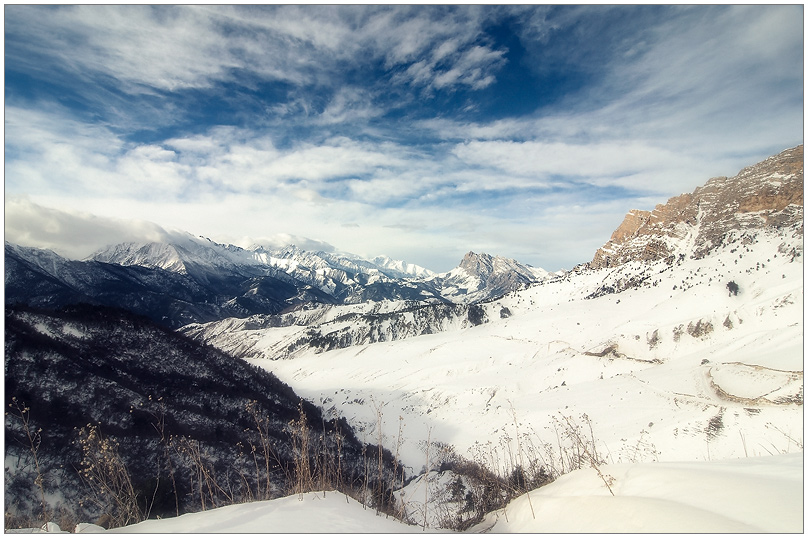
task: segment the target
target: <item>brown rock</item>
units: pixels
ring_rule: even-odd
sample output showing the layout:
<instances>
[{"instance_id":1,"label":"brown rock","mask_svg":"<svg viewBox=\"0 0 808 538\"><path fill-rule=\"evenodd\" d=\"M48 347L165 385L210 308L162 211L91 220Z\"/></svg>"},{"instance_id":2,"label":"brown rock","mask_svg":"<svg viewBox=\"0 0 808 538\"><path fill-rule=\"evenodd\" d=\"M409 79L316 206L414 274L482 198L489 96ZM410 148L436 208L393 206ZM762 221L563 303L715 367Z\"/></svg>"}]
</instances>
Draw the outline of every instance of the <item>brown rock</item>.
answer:
<instances>
[{"instance_id":1,"label":"brown rock","mask_svg":"<svg viewBox=\"0 0 808 538\"><path fill-rule=\"evenodd\" d=\"M657 205L653 211L632 210L612 235L609 241L596 252L590 264L592 268L612 267L636 260L652 261L669 258L683 254L700 258L721 244L730 231L770 226L778 228L798 225L802 229L804 199L803 190L803 146L799 145L744 169L732 178L722 177L713 178L690 194L684 194L671 198L664 204Z\"/></svg>"}]
</instances>

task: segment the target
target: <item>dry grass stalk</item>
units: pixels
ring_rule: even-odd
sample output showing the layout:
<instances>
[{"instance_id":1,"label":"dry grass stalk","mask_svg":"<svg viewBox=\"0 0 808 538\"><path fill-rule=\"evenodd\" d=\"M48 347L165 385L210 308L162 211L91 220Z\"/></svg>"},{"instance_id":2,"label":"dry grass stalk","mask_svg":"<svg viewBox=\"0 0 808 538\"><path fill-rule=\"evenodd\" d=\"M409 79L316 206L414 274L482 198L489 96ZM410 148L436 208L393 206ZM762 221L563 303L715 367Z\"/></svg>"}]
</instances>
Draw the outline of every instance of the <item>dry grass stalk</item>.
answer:
<instances>
[{"instance_id":1,"label":"dry grass stalk","mask_svg":"<svg viewBox=\"0 0 808 538\"><path fill-rule=\"evenodd\" d=\"M96 425L89 424L79 431L79 443L83 454L79 474L91 491L89 500L105 514L110 527L118 527L142 521L147 516L139 507L135 490L129 473L118 451L118 443L111 439L104 438Z\"/></svg>"},{"instance_id":2,"label":"dry grass stalk","mask_svg":"<svg viewBox=\"0 0 808 538\"><path fill-rule=\"evenodd\" d=\"M41 513L40 515L43 525L47 525L50 517L48 506L45 495L44 476L38 455L41 444L41 437L42 429L33 427L30 418L30 407L19 401L16 397L12 397L12 402L9 406L13 411L5 413L15 417L19 420L26 438L27 446L32 454L35 471L35 476L34 483L39 491L40 497Z\"/></svg>"}]
</instances>

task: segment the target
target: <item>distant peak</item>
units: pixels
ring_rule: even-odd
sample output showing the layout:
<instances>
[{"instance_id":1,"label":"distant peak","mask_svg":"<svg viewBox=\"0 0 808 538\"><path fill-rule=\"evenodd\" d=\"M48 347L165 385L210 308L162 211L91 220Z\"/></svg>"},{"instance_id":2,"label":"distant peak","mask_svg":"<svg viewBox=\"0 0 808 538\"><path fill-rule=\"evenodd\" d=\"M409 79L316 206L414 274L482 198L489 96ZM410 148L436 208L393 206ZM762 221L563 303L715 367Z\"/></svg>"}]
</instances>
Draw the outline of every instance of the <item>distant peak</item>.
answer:
<instances>
[{"instance_id":1,"label":"distant peak","mask_svg":"<svg viewBox=\"0 0 808 538\"><path fill-rule=\"evenodd\" d=\"M490 274L493 269L493 257L484 253L477 254L472 251L469 251L462 260L459 267L463 269L470 274L477 275Z\"/></svg>"}]
</instances>

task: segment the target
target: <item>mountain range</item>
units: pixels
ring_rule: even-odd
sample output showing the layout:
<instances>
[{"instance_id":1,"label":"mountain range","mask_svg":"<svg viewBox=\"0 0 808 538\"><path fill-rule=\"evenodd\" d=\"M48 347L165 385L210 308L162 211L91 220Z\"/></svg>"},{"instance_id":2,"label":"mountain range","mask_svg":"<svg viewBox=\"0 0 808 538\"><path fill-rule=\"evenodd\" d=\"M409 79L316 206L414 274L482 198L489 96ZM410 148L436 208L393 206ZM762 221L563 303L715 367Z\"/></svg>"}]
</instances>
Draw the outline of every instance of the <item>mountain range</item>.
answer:
<instances>
[{"instance_id":1,"label":"mountain range","mask_svg":"<svg viewBox=\"0 0 808 538\"><path fill-rule=\"evenodd\" d=\"M301 250L294 246L272 249L256 246L246 249L188 235L169 243L122 243L103 249L84 260L67 260L50 251L5 244L6 303L56 307L82 302L126 308L174 329L193 322L207 322L233 317L282 314L305 305L340 305L392 300L466 304L490 299L550 277L548 272L509 259L469 252L456 269L440 275L417 266L383 257L367 260L354 256Z\"/></svg>"}]
</instances>

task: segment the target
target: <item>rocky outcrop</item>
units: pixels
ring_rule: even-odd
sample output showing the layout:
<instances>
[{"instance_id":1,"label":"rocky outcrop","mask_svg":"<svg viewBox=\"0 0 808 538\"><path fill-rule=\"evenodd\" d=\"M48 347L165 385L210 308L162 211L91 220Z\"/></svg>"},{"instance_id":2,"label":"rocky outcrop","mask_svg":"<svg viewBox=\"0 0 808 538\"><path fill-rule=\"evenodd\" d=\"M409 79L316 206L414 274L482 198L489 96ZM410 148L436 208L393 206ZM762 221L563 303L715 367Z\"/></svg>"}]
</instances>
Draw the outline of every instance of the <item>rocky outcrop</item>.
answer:
<instances>
[{"instance_id":1,"label":"rocky outcrop","mask_svg":"<svg viewBox=\"0 0 808 538\"><path fill-rule=\"evenodd\" d=\"M435 276L425 281L440 290L442 297L452 302L467 304L486 301L496 298L549 278L551 274L542 269L523 264L513 259L490 255L483 253L467 252L458 267L450 271Z\"/></svg>"},{"instance_id":2,"label":"rocky outcrop","mask_svg":"<svg viewBox=\"0 0 808 538\"><path fill-rule=\"evenodd\" d=\"M670 198L665 204L658 205L651 211L631 210L604 246L599 249L590 263L590 268L614 267L632 261L672 260L681 255L701 258L723 243L731 232L764 227L785 228L794 226L802 234L803 208L803 146L799 145L754 165L743 169L734 177L715 177L691 193Z\"/></svg>"}]
</instances>

